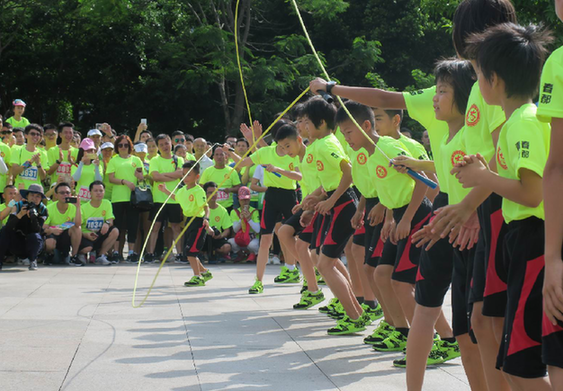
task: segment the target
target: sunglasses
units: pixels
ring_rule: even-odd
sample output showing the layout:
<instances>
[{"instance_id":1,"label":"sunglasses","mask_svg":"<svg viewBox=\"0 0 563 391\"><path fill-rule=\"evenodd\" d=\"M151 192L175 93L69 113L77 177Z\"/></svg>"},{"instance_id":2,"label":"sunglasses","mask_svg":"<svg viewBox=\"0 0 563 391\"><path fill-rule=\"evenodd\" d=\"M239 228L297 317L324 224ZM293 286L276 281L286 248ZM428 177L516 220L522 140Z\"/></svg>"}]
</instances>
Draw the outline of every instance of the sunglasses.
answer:
<instances>
[{"instance_id":1,"label":"sunglasses","mask_svg":"<svg viewBox=\"0 0 563 391\"><path fill-rule=\"evenodd\" d=\"M175 139L175 142L178 142L176 143L181 142L185 142L185 139L181 138L179 139Z\"/></svg>"},{"instance_id":2,"label":"sunglasses","mask_svg":"<svg viewBox=\"0 0 563 391\"><path fill-rule=\"evenodd\" d=\"M118 144L118 147L121 148L129 148L129 144L127 143L123 144Z\"/></svg>"},{"instance_id":3,"label":"sunglasses","mask_svg":"<svg viewBox=\"0 0 563 391\"><path fill-rule=\"evenodd\" d=\"M42 135L39 133L33 132L31 133L32 132L28 133L29 136L34 137L39 137Z\"/></svg>"},{"instance_id":4,"label":"sunglasses","mask_svg":"<svg viewBox=\"0 0 563 391\"><path fill-rule=\"evenodd\" d=\"M45 133L45 136L48 137L53 137L57 135L56 133Z\"/></svg>"}]
</instances>

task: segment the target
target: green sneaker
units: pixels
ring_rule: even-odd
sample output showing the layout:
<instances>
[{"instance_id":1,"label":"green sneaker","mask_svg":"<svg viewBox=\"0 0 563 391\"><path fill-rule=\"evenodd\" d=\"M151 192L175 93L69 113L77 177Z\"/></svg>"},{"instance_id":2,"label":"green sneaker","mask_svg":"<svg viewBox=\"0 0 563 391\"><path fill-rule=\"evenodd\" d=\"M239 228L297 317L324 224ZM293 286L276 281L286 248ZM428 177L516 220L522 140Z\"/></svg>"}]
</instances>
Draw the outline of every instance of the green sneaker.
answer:
<instances>
[{"instance_id":1,"label":"green sneaker","mask_svg":"<svg viewBox=\"0 0 563 391\"><path fill-rule=\"evenodd\" d=\"M318 293L313 293L307 290L304 292L302 294L300 302L294 305L293 304L293 308L297 310L304 310L309 308L321 302L325 299L323 292L319 289Z\"/></svg>"},{"instance_id":2,"label":"green sneaker","mask_svg":"<svg viewBox=\"0 0 563 391\"><path fill-rule=\"evenodd\" d=\"M306 283L305 282L300 291L300 294L302 294L309 289L308 288L308 287Z\"/></svg>"},{"instance_id":3,"label":"green sneaker","mask_svg":"<svg viewBox=\"0 0 563 391\"><path fill-rule=\"evenodd\" d=\"M328 305L319 308L318 311L322 313L328 314L328 312L332 310L337 303L339 303L338 299L336 298L334 298L330 300Z\"/></svg>"},{"instance_id":4,"label":"green sneaker","mask_svg":"<svg viewBox=\"0 0 563 391\"><path fill-rule=\"evenodd\" d=\"M341 303L339 301L328 311L327 315L332 318L336 320L340 320L343 319L346 314L346 313Z\"/></svg>"},{"instance_id":5,"label":"green sneaker","mask_svg":"<svg viewBox=\"0 0 563 391\"><path fill-rule=\"evenodd\" d=\"M317 269L315 269L315 273L317 282L317 284L323 285L326 285L326 283L321 275Z\"/></svg>"},{"instance_id":6,"label":"green sneaker","mask_svg":"<svg viewBox=\"0 0 563 391\"><path fill-rule=\"evenodd\" d=\"M381 342L373 345L373 349L377 351L390 352L398 351L402 351L406 347L407 341L407 337L398 331L395 330L385 339Z\"/></svg>"},{"instance_id":7,"label":"green sneaker","mask_svg":"<svg viewBox=\"0 0 563 391\"><path fill-rule=\"evenodd\" d=\"M292 270L290 271L286 266L282 266L281 269L280 275L274 278L274 282L277 283L297 283L301 281L301 279L299 271L296 267Z\"/></svg>"},{"instance_id":8,"label":"green sneaker","mask_svg":"<svg viewBox=\"0 0 563 391\"><path fill-rule=\"evenodd\" d=\"M366 304L362 302L361 306L364 310L369 316L370 320L370 324L379 319L383 317L383 312L380 305L378 304L375 309L373 309Z\"/></svg>"},{"instance_id":9,"label":"green sneaker","mask_svg":"<svg viewBox=\"0 0 563 391\"><path fill-rule=\"evenodd\" d=\"M458 343L457 341L453 343L444 340L440 340L434 343L443 358L444 362L454 359L461 356Z\"/></svg>"},{"instance_id":10,"label":"green sneaker","mask_svg":"<svg viewBox=\"0 0 563 391\"><path fill-rule=\"evenodd\" d=\"M432 347L431 351L428 356L426 365L428 366L433 365L437 365L441 364L445 361L442 353L435 343ZM404 358L393 360L393 366L401 368L406 368L407 360L406 355Z\"/></svg>"},{"instance_id":11,"label":"green sneaker","mask_svg":"<svg viewBox=\"0 0 563 391\"><path fill-rule=\"evenodd\" d=\"M365 324L363 318L361 317L357 320L353 320L346 316L343 319L338 321L336 327L332 328L327 331L329 335L343 335L356 333L365 330Z\"/></svg>"},{"instance_id":12,"label":"green sneaker","mask_svg":"<svg viewBox=\"0 0 563 391\"><path fill-rule=\"evenodd\" d=\"M383 320L373 332L370 336L364 338L364 343L373 345L381 342L391 334L395 329L395 328L385 321Z\"/></svg>"},{"instance_id":13,"label":"green sneaker","mask_svg":"<svg viewBox=\"0 0 563 391\"><path fill-rule=\"evenodd\" d=\"M190 280L184 283L184 286L189 287L201 286L205 286L205 281L202 277L198 276L193 276Z\"/></svg>"},{"instance_id":14,"label":"green sneaker","mask_svg":"<svg viewBox=\"0 0 563 391\"><path fill-rule=\"evenodd\" d=\"M201 275L204 281L206 282L212 279L213 279L213 277L212 273L208 270L207 271L202 273L202 275Z\"/></svg>"},{"instance_id":15,"label":"green sneaker","mask_svg":"<svg viewBox=\"0 0 563 391\"><path fill-rule=\"evenodd\" d=\"M262 282L257 279L256 280L254 284L249 290L249 294L258 294L263 293L264 290Z\"/></svg>"}]
</instances>

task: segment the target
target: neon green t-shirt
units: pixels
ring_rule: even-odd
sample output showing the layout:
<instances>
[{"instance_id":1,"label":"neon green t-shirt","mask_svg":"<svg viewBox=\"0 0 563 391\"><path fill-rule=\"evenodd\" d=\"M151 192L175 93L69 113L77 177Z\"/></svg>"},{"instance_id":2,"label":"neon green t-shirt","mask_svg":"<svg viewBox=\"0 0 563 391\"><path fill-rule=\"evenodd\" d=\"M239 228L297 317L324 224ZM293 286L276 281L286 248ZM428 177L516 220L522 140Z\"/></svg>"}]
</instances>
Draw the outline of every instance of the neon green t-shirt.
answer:
<instances>
[{"instance_id":1,"label":"neon green t-shirt","mask_svg":"<svg viewBox=\"0 0 563 391\"><path fill-rule=\"evenodd\" d=\"M401 134L398 140L408 149L412 156L419 160L429 160L428 155L426 150L422 144L415 140Z\"/></svg>"},{"instance_id":2,"label":"neon green t-shirt","mask_svg":"<svg viewBox=\"0 0 563 391\"><path fill-rule=\"evenodd\" d=\"M295 168L299 166L299 158L295 157L293 158L287 155L281 156L276 151L278 145L273 145L261 148L250 156L250 157L255 164L260 164L265 165L270 164L281 169L291 171L295 171ZM291 190L296 190L296 181L282 175L279 177L271 173L264 170L264 181L263 185L266 187L272 187Z\"/></svg>"},{"instance_id":3,"label":"neon green t-shirt","mask_svg":"<svg viewBox=\"0 0 563 391\"><path fill-rule=\"evenodd\" d=\"M342 161L349 162L348 157L334 134L331 134L323 138L316 140L315 155L314 162L316 166L316 172L317 178L322 185L325 191L329 192L337 189L340 183L342 176L342 171L340 165Z\"/></svg>"},{"instance_id":4,"label":"neon green t-shirt","mask_svg":"<svg viewBox=\"0 0 563 391\"><path fill-rule=\"evenodd\" d=\"M88 165L85 164L83 165L81 175L79 179L76 183L75 191L77 195L81 196L81 203L88 203L91 199L91 195L89 189L90 184L96 180L95 168L96 166L92 163ZM73 176L76 171L78 167L72 166L71 172ZM98 168L101 176L103 180L103 167Z\"/></svg>"},{"instance_id":5,"label":"neon green t-shirt","mask_svg":"<svg viewBox=\"0 0 563 391\"><path fill-rule=\"evenodd\" d=\"M350 158L354 151L350 148L348 143L346 142L345 137L341 131L339 126L334 133L334 134L340 143L344 151L349 158L349 160L351 160Z\"/></svg>"},{"instance_id":6,"label":"neon green t-shirt","mask_svg":"<svg viewBox=\"0 0 563 391\"><path fill-rule=\"evenodd\" d=\"M177 169L181 170L184 163L184 159L180 157L176 157L176 164L173 158L166 159L159 155L149 161L150 166L149 173L157 172L163 174L175 172ZM168 196L158 189L159 183L165 183L167 189L171 192L173 191L180 181L180 177L176 180L167 182L159 182L155 181L152 192L153 194L153 199L155 203L164 203ZM171 197L168 203L175 204L179 203L173 199Z\"/></svg>"},{"instance_id":7,"label":"neon green t-shirt","mask_svg":"<svg viewBox=\"0 0 563 391\"><path fill-rule=\"evenodd\" d=\"M48 215L46 221L45 219L45 224L49 226L59 226L64 223L70 222L74 222L76 214L76 206L73 204L67 204L68 206L66 212L62 213L58 210L57 206L60 202L58 201L50 203L47 207Z\"/></svg>"},{"instance_id":8,"label":"neon green t-shirt","mask_svg":"<svg viewBox=\"0 0 563 391\"><path fill-rule=\"evenodd\" d=\"M302 193L302 197L303 199L308 195L313 192L321 186L321 184L316 173L317 170L316 165L316 153L315 149L317 144L318 144L316 140L307 146L303 160L300 165L300 169L303 177L302 181L300 182Z\"/></svg>"},{"instance_id":9,"label":"neon green t-shirt","mask_svg":"<svg viewBox=\"0 0 563 391\"><path fill-rule=\"evenodd\" d=\"M375 179L372 182L376 189L381 204L390 209L395 209L400 208L408 204L411 200L415 185L415 181L408 175L397 172L393 167L389 167L389 160L376 148L373 154L368 158L368 162L370 177ZM385 136L378 139L377 146L391 159L400 156L412 156L408 150L401 142L390 137Z\"/></svg>"},{"instance_id":10,"label":"neon green t-shirt","mask_svg":"<svg viewBox=\"0 0 563 391\"><path fill-rule=\"evenodd\" d=\"M31 159L35 154L40 153L40 161L43 169L48 170L48 160L46 152L37 149L33 152L29 152L25 146L12 151L10 165L17 164L21 166L27 161ZM19 174L15 179L14 185L19 189L20 183L23 184L24 188L28 189L31 184L41 184L41 179L39 175L39 171L35 162L33 162L31 166Z\"/></svg>"},{"instance_id":11,"label":"neon green t-shirt","mask_svg":"<svg viewBox=\"0 0 563 391\"><path fill-rule=\"evenodd\" d=\"M91 202L86 203L81 205L81 213L82 223L81 225L83 233L94 232L94 233L99 232L102 227L104 223L115 218L113 212L112 204L109 200L103 199L99 207L92 206Z\"/></svg>"},{"instance_id":12,"label":"neon green t-shirt","mask_svg":"<svg viewBox=\"0 0 563 391\"><path fill-rule=\"evenodd\" d=\"M72 173L72 165L68 158L68 150L62 150L63 159L61 163L57 169L51 176L51 183L55 183L58 177L62 175L65 177L65 181L69 181ZM60 157L60 152L61 150L59 144L55 147L51 148L47 151L49 166L53 166ZM76 161L78 154L78 149L74 147L70 146L71 155L76 164L81 163Z\"/></svg>"},{"instance_id":13,"label":"neon green t-shirt","mask_svg":"<svg viewBox=\"0 0 563 391\"><path fill-rule=\"evenodd\" d=\"M463 188L456 177L450 173L454 165L462 161L464 156L468 154L467 153L463 142L464 138L464 133L469 130L465 127L462 127L454 137L448 142L449 134L445 135L440 145L440 156L443 158L439 161L435 161L435 165L441 165L441 172L444 172L442 184L447 190L448 196L448 203L451 205L461 202L470 191L470 188Z\"/></svg>"},{"instance_id":14,"label":"neon green t-shirt","mask_svg":"<svg viewBox=\"0 0 563 391\"><path fill-rule=\"evenodd\" d=\"M11 124L13 127L14 128L25 128L28 124L29 126L30 122L27 118L23 117L22 117L20 121L18 121L13 117L11 117L4 121L7 123Z\"/></svg>"},{"instance_id":15,"label":"neon green t-shirt","mask_svg":"<svg viewBox=\"0 0 563 391\"><path fill-rule=\"evenodd\" d=\"M230 219L232 223L238 222L241 221L241 224L243 232L246 232L247 228L246 228L245 224L238 215L236 210L232 210L230 214ZM259 223L260 221L260 215L259 211L255 208L251 207L249 207L250 219L252 222ZM256 233L252 228L251 226L250 228L250 232ZM240 214L240 208L238 211L239 211Z\"/></svg>"},{"instance_id":16,"label":"neon green t-shirt","mask_svg":"<svg viewBox=\"0 0 563 391\"><path fill-rule=\"evenodd\" d=\"M216 209L209 208L209 222L210 226L219 229L221 232L227 229L232 227L232 222L228 212L225 208L218 204Z\"/></svg>"},{"instance_id":17,"label":"neon green t-shirt","mask_svg":"<svg viewBox=\"0 0 563 391\"><path fill-rule=\"evenodd\" d=\"M206 193L201 186L197 185L190 189L185 186L179 189L175 196L176 200L180 205L182 209L184 216L190 218L194 216L199 217L204 217L205 215L204 207L207 203Z\"/></svg>"},{"instance_id":18,"label":"neon green t-shirt","mask_svg":"<svg viewBox=\"0 0 563 391\"><path fill-rule=\"evenodd\" d=\"M221 186L217 192L217 202L226 209L233 205L233 193L226 193L223 189L237 186L241 184L238 174L234 169L228 166L218 170L214 165L206 169L201 176L199 182L202 186L206 183L211 181L215 182L219 186ZM221 185L224 180L225 182Z\"/></svg>"},{"instance_id":19,"label":"neon green t-shirt","mask_svg":"<svg viewBox=\"0 0 563 391\"><path fill-rule=\"evenodd\" d=\"M449 131L447 123L436 119L433 107L433 98L436 93L436 86L427 89L403 93L409 116L418 122L427 130L434 159L434 161L440 161L439 150L439 146L445 134L448 134ZM439 182L441 182L445 174L440 172L436 172ZM442 192L447 193L447 189L441 186L439 187Z\"/></svg>"},{"instance_id":20,"label":"neon green t-shirt","mask_svg":"<svg viewBox=\"0 0 563 391\"><path fill-rule=\"evenodd\" d=\"M135 172L137 168L143 169L143 163L138 157L130 155L129 157L125 159L118 155L115 155L110 161L106 173L107 175L114 173L116 179L120 180L122 179L131 182L137 186L138 182ZM129 202L131 198L131 190L126 185L114 184L112 192L112 202Z\"/></svg>"},{"instance_id":21,"label":"neon green t-shirt","mask_svg":"<svg viewBox=\"0 0 563 391\"><path fill-rule=\"evenodd\" d=\"M560 47L552 53L544 65L541 78L540 90L539 107L537 113L538 119L543 122L551 122L552 118L563 118L563 47Z\"/></svg>"},{"instance_id":22,"label":"neon green t-shirt","mask_svg":"<svg viewBox=\"0 0 563 391\"><path fill-rule=\"evenodd\" d=\"M350 158L352 161L352 176L354 185L355 185L365 199L377 197L377 190L373 183L373 179L370 173L368 162L369 154L363 147L357 151L350 149Z\"/></svg>"},{"instance_id":23,"label":"neon green t-shirt","mask_svg":"<svg viewBox=\"0 0 563 391\"><path fill-rule=\"evenodd\" d=\"M4 162L10 169L11 151L11 150L9 146L3 143L0 143L0 156L4 161ZM5 186L8 184L9 172L5 174L0 174L0 193L3 193Z\"/></svg>"},{"instance_id":24,"label":"neon green t-shirt","mask_svg":"<svg viewBox=\"0 0 563 391\"><path fill-rule=\"evenodd\" d=\"M537 107L533 104L526 104L517 109L507 121L500 131L496 154L498 174L502 177L512 179L520 179L519 170L523 168L530 170L543 177L543 172L549 152L550 132L550 125L539 121L536 117ZM503 197L502 209L504 218L507 224L514 220L522 220L532 216L544 219L544 207L543 200L538 207L532 208L520 205Z\"/></svg>"},{"instance_id":25,"label":"neon green t-shirt","mask_svg":"<svg viewBox=\"0 0 563 391\"><path fill-rule=\"evenodd\" d=\"M102 160L100 160L101 170L101 171L103 178L103 182L105 186L104 200L105 199L111 201L112 194L113 190L113 185L109 180L109 176L107 173L107 165L109 165L109 161L107 164ZM111 157L113 158L115 155Z\"/></svg>"},{"instance_id":26,"label":"neon green t-shirt","mask_svg":"<svg viewBox=\"0 0 563 391\"><path fill-rule=\"evenodd\" d=\"M10 216L8 213L8 216L0 222L0 227L7 224L8 220ZM4 203L3 203L1 204L0 205L0 212L3 212L7 207L8 206Z\"/></svg>"},{"instance_id":27,"label":"neon green t-shirt","mask_svg":"<svg viewBox=\"0 0 563 391\"><path fill-rule=\"evenodd\" d=\"M463 140L467 154L473 155L479 153L488 161L492 159L495 150L492 138L491 133L503 123L506 119L504 112L500 106L493 106L489 105L484 101L477 82L473 85L469 98L465 118L465 128Z\"/></svg>"}]
</instances>

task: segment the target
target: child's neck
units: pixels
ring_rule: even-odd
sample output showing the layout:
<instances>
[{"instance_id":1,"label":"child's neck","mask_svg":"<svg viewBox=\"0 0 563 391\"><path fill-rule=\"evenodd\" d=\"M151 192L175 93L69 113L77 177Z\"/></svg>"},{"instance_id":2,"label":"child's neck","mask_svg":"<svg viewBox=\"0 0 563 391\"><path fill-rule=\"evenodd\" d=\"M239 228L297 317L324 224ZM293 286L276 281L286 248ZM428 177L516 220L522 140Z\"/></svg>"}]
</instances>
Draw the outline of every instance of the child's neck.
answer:
<instances>
[{"instance_id":1,"label":"child's neck","mask_svg":"<svg viewBox=\"0 0 563 391\"><path fill-rule=\"evenodd\" d=\"M375 144L379 141L380 137L376 132L372 130L372 131L366 133L374 143L372 143L368 140L364 140L367 142L363 146L368 152L371 156L375 151Z\"/></svg>"},{"instance_id":2,"label":"child's neck","mask_svg":"<svg viewBox=\"0 0 563 391\"><path fill-rule=\"evenodd\" d=\"M93 199L92 198L90 202L91 206L92 206L96 208L100 206L102 202L102 199L97 200Z\"/></svg>"},{"instance_id":3,"label":"child's neck","mask_svg":"<svg viewBox=\"0 0 563 391\"><path fill-rule=\"evenodd\" d=\"M394 129L392 133L391 131L390 137L396 140L399 140L401 136L400 129L398 127Z\"/></svg>"},{"instance_id":4,"label":"child's neck","mask_svg":"<svg viewBox=\"0 0 563 391\"><path fill-rule=\"evenodd\" d=\"M188 189L194 188L196 185L196 183L194 182L189 182L191 183L186 183L185 187Z\"/></svg>"},{"instance_id":5,"label":"child's neck","mask_svg":"<svg viewBox=\"0 0 563 391\"><path fill-rule=\"evenodd\" d=\"M215 201L210 201L212 200L208 201L208 205L210 209L216 209L218 207L218 203Z\"/></svg>"},{"instance_id":6,"label":"child's neck","mask_svg":"<svg viewBox=\"0 0 563 391\"><path fill-rule=\"evenodd\" d=\"M520 97L512 97L510 98L506 97L502 99L501 106L505 114L506 119L509 119L515 111L523 105L533 103L530 98Z\"/></svg>"},{"instance_id":7,"label":"child's neck","mask_svg":"<svg viewBox=\"0 0 563 391\"><path fill-rule=\"evenodd\" d=\"M465 119L464 115L461 115L447 122L449 130L449 133L448 142L452 140L459 131L461 130L465 123Z\"/></svg>"},{"instance_id":8,"label":"child's neck","mask_svg":"<svg viewBox=\"0 0 563 391\"><path fill-rule=\"evenodd\" d=\"M300 148L298 154L300 161L302 161L305 155L306 151L306 145L302 142L301 141Z\"/></svg>"},{"instance_id":9,"label":"child's neck","mask_svg":"<svg viewBox=\"0 0 563 391\"><path fill-rule=\"evenodd\" d=\"M13 117L18 121L21 121L22 117L23 116L18 113L14 113Z\"/></svg>"}]
</instances>

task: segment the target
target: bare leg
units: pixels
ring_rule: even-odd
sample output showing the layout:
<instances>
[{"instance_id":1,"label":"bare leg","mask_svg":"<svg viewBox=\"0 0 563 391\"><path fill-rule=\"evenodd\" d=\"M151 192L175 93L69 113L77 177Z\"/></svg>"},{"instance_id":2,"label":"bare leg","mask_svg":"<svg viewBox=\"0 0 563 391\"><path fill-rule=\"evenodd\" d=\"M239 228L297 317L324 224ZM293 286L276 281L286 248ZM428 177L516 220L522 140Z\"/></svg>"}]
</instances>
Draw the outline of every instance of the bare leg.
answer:
<instances>
[{"instance_id":1,"label":"bare leg","mask_svg":"<svg viewBox=\"0 0 563 391\"><path fill-rule=\"evenodd\" d=\"M161 226L161 222L155 222L155 224L152 231L149 239L147 251L149 254L153 254L155 250L156 244L160 230Z\"/></svg>"},{"instance_id":2,"label":"bare leg","mask_svg":"<svg viewBox=\"0 0 563 391\"><path fill-rule=\"evenodd\" d=\"M354 249L359 247L359 248L363 250L363 248L357 245L354 245L351 239L346 247L345 253L348 263L348 268L352 283L352 287L355 297L364 297L364 291L369 289L364 289L360 276L359 267L358 263L356 260L356 256L358 253L357 248L355 252ZM362 259L361 257L357 259Z\"/></svg>"},{"instance_id":3,"label":"bare leg","mask_svg":"<svg viewBox=\"0 0 563 391\"><path fill-rule=\"evenodd\" d=\"M393 270L393 265L379 265L375 271L375 279L388 310L385 316L389 316L392 320L392 324L397 328L408 328L408 323L403 313L402 308L391 283L391 277Z\"/></svg>"},{"instance_id":4,"label":"bare leg","mask_svg":"<svg viewBox=\"0 0 563 391\"><path fill-rule=\"evenodd\" d=\"M278 232L282 225L283 224L280 223L276 224L275 233L278 237L284 258L284 263L287 265L296 265L296 258L294 252L287 248L286 245L279 237Z\"/></svg>"},{"instance_id":5,"label":"bare leg","mask_svg":"<svg viewBox=\"0 0 563 391\"><path fill-rule=\"evenodd\" d=\"M119 235L119 231L116 227L115 229L111 231L106 239L102 244L100 251L100 255L105 255L112 247L115 243Z\"/></svg>"},{"instance_id":6,"label":"bare leg","mask_svg":"<svg viewBox=\"0 0 563 391\"><path fill-rule=\"evenodd\" d=\"M462 361L470 386L472 390L487 390L487 385L478 346L472 342L468 333L456 337L460 350Z\"/></svg>"},{"instance_id":7,"label":"bare leg","mask_svg":"<svg viewBox=\"0 0 563 391\"><path fill-rule=\"evenodd\" d=\"M198 257L191 256L187 256L188 260L195 276L201 276L201 274L203 271L200 267L201 263Z\"/></svg>"},{"instance_id":8,"label":"bare leg","mask_svg":"<svg viewBox=\"0 0 563 391\"><path fill-rule=\"evenodd\" d=\"M173 235L173 241L177 239L180 235L182 230L182 227L180 223L173 223L171 224L171 228ZM176 243L176 248L177 254L182 254L183 250L182 244L182 240L178 240Z\"/></svg>"},{"instance_id":9,"label":"bare leg","mask_svg":"<svg viewBox=\"0 0 563 391\"><path fill-rule=\"evenodd\" d=\"M316 276L313 262L309 248L309 244L299 239L298 238L296 245L296 249L298 253L298 257L302 272L307 281L308 290L311 292L317 292L319 289L316 279Z\"/></svg>"},{"instance_id":10,"label":"bare leg","mask_svg":"<svg viewBox=\"0 0 563 391\"><path fill-rule=\"evenodd\" d=\"M412 323L414 316L414 311L416 303L414 299L414 285L412 284L392 280L392 285L396 295L399 301L404 314L410 324ZM431 325L434 326L434 323Z\"/></svg>"},{"instance_id":11,"label":"bare leg","mask_svg":"<svg viewBox=\"0 0 563 391\"><path fill-rule=\"evenodd\" d=\"M71 255L73 256L77 255L81 241L82 237L81 227L74 226L69 229L69 233L71 241Z\"/></svg>"},{"instance_id":12,"label":"bare leg","mask_svg":"<svg viewBox=\"0 0 563 391\"><path fill-rule=\"evenodd\" d=\"M381 292L375 281L375 274L376 268L373 267L367 264L363 265L365 275L371 290L378 302L380 304L384 314L384 320L389 324L393 325L393 320L385 314L388 314L388 309Z\"/></svg>"},{"instance_id":13,"label":"bare leg","mask_svg":"<svg viewBox=\"0 0 563 391\"><path fill-rule=\"evenodd\" d=\"M561 368L553 366L548 366L548 369L549 377L552 387L553 390L563 390L563 368Z\"/></svg>"},{"instance_id":14,"label":"bare leg","mask_svg":"<svg viewBox=\"0 0 563 391\"><path fill-rule=\"evenodd\" d=\"M261 235L260 242L260 246L257 259L257 278L259 281L263 281L266 266L268 259L269 254L269 250L273 240L273 234L267 234Z\"/></svg>"}]
</instances>

